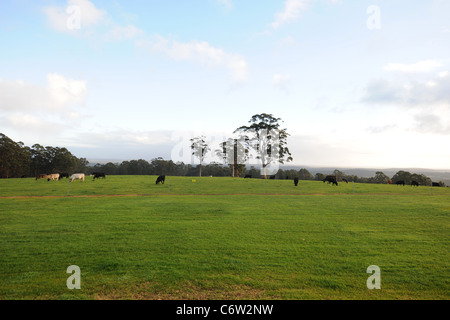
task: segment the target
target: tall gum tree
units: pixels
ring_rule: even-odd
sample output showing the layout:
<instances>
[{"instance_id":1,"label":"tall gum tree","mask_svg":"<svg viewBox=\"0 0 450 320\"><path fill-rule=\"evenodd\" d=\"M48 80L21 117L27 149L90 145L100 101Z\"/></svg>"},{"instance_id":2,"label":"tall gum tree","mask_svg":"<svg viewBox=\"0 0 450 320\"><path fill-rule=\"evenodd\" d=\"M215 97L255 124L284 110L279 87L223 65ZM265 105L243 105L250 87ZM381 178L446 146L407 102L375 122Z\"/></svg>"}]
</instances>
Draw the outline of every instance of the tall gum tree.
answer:
<instances>
[{"instance_id":1,"label":"tall gum tree","mask_svg":"<svg viewBox=\"0 0 450 320\"><path fill-rule=\"evenodd\" d=\"M253 117L247 122L251 125L238 127L234 132L239 132L246 135L250 138L252 148L255 152L255 158L261 161L262 173L265 180L267 177L267 168L272 164L284 164L284 162L289 162L293 160L290 152L287 146L287 138L289 135L286 128L281 129L280 126L281 118L275 118L272 114L262 113L251 116Z\"/></svg>"}]
</instances>

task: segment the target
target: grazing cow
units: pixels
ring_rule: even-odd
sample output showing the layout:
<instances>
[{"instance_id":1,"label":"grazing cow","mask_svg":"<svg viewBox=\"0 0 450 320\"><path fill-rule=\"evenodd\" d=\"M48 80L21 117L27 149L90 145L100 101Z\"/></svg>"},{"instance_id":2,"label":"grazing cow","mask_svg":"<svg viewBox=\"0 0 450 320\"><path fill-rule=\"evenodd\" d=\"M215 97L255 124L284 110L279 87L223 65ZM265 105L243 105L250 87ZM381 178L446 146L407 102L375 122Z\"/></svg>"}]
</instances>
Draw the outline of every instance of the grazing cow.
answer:
<instances>
[{"instance_id":1,"label":"grazing cow","mask_svg":"<svg viewBox=\"0 0 450 320\"><path fill-rule=\"evenodd\" d=\"M58 180L60 179L60 174L58 173L54 174L52 174L46 175L46 177L48 181L53 180L51 181Z\"/></svg>"},{"instance_id":2,"label":"grazing cow","mask_svg":"<svg viewBox=\"0 0 450 320\"><path fill-rule=\"evenodd\" d=\"M272 175L268 178L272 179L275 179L275 175Z\"/></svg>"},{"instance_id":3,"label":"grazing cow","mask_svg":"<svg viewBox=\"0 0 450 320\"><path fill-rule=\"evenodd\" d=\"M348 185L348 180L344 178L342 178L342 181L347 183Z\"/></svg>"},{"instance_id":4,"label":"grazing cow","mask_svg":"<svg viewBox=\"0 0 450 320\"><path fill-rule=\"evenodd\" d=\"M93 180L101 178L105 179L106 178L105 173L100 173L94 172L93 175Z\"/></svg>"},{"instance_id":5,"label":"grazing cow","mask_svg":"<svg viewBox=\"0 0 450 320\"><path fill-rule=\"evenodd\" d=\"M435 187L440 187L440 183L434 182L432 182L432 186Z\"/></svg>"},{"instance_id":6,"label":"grazing cow","mask_svg":"<svg viewBox=\"0 0 450 320\"><path fill-rule=\"evenodd\" d=\"M65 178L69 178L69 174L67 173L61 173L60 175L60 179Z\"/></svg>"},{"instance_id":7,"label":"grazing cow","mask_svg":"<svg viewBox=\"0 0 450 320\"><path fill-rule=\"evenodd\" d=\"M299 179L296 177L294 179L294 185L297 186L298 184Z\"/></svg>"},{"instance_id":8,"label":"grazing cow","mask_svg":"<svg viewBox=\"0 0 450 320\"><path fill-rule=\"evenodd\" d=\"M36 180L42 179L46 179L47 178L47 174L38 174L40 175L36 176Z\"/></svg>"},{"instance_id":9,"label":"grazing cow","mask_svg":"<svg viewBox=\"0 0 450 320\"><path fill-rule=\"evenodd\" d=\"M77 174L72 174L69 179L69 182L71 182L78 179L83 181L84 183L85 178L85 174L83 173L75 173Z\"/></svg>"},{"instance_id":10,"label":"grazing cow","mask_svg":"<svg viewBox=\"0 0 450 320\"><path fill-rule=\"evenodd\" d=\"M158 177L156 181L156 185L157 184L159 183L164 184L165 180L165 175L162 175L158 176Z\"/></svg>"},{"instance_id":11,"label":"grazing cow","mask_svg":"<svg viewBox=\"0 0 450 320\"><path fill-rule=\"evenodd\" d=\"M412 181L411 184L411 186L419 186L419 183L416 181Z\"/></svg>"},{"instance_id":12,"label":"grazing cow","mask_svg":"<svg viewBox=\"0 0 450 320\"><path fill-rule=\"evenodd\" d=\"M325 182L323 183L328 182L328 184L332 183L334 185L338 186L337 178L336 175L329 175L327 176L326 176L324 180L321 181Z\"/></svg>"},{"instance_id":13,"label":"grazing cow","mask_svg":"<svg viewBox=\"0 0 450 320\"><path fill-rule=\"evenodd\" d=\"M396 183L397 185L401 185L405 186L405 181L401 180L402 181L397 181Z\"/></svg>"},{"instance_id":14,"label":"grazing cow","mask_svg":"<svg viewBox=\"0 0 450 320\"><path fill-rule=\"evenodd\" d=\"M247 175L246 174L244 178L252 178L252 175L248 174Z\"/></svg>"}]
</instances>

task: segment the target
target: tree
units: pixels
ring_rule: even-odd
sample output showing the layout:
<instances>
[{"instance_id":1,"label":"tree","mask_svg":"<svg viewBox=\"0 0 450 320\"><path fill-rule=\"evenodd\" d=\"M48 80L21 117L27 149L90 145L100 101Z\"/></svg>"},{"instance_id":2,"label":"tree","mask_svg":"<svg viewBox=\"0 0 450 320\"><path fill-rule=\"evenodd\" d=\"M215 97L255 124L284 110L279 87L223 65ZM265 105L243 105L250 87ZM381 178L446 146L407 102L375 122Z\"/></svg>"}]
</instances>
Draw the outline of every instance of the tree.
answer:
<instances>
[{"instance_id":1,"label":"tree","mask_svg":"<svg viewBox=\"0 0 450 320\"><path fill-rule=\"evenodd\" d=\"M400 170L402 171L398 171L392 178L393 183L395 183L399 181L403 181L407 184L410 184L411 180L411 173L406 171Z\"/></svg>"},{"instance_id":2,"label":"tree","mask_svg":"<svg viewBox=\"0 0 450 320\"><path fill-rule=\"evenodd\" d=\"M298 175L299 179L302 180L314 180L314 177L307 169L303 168L299 170Z\"/></svg>"},{"instance_id":3,"label":"tree","mask_svg":"<svg viewBox=\"0 0 450 320\"><path fill-rule=\"evenodd\" d=\"M287 138L289 135L286 129L280 129L280 118L276 118L271 114L262 113L253 116L249 121L250 125L248 126L241 126L234 131L249 134L249 142L256 154L256 159L261 160L262 172L265 180L267 177L267 167L274 163L284 164L285 161L289 162L293 160L292 156L287 147Z\"/></svg>"},{"instance_id":4,"label":"tree","mask_svg":"<svg viewBox=\"0 0 450 320\"><path fill-rule=\"evenodd\" d=\"M324 180L326 176L325 174L321 173L316 173L315 176L315 180L320 181Z\"/></svg>"},{"instance_id":5,"label":"tree","mask_svg":"<svg viewBox=\"0 0 450 320\"><path fill-rule=\"evenodd\" d=\"M377 171L375 176L373 180L375 182L373 183L382 184L386 184L390 180L389 177L382 172L381 171Z\"/></svg>"},{"instance_id":6,"label":"tree","mask_svg":"<svg viewBox=\"0 0 450 320\"><path fill-rule=\"evenodd\" d=\"M193 155L198 158L200 162L199 167L199 175L201 178L202 172L202 165L207 153L210 151L210 148L206 142L204 136L198 136L200 137L195 137L191 139L190 140L192 144L191 145L192 155Z\"/></svg>"},{"instance_id":7,"label":"tree","mask_svg":"<svg viewBox=\"0 0 450 320\"><path fill-rule=\"evenodd\" d=\"M215 150L217 156L221 158L225 164L229 164L231 168L231 173L232 177L239 176L245 169L245 162L247 161L249 152L248 147L248 137L243 136L235 139L231 138L225 141L220 144L220 149Z\"/></svg>"},{"instance_id":8,"label":"tree","mask_svg":"<svg viewBox=\"0 0 450 320\"><path fill-rule=\"evenodd\" d=\"M0 177L6 177L4 178L14 177L18 177L24 175L27 170L28 172L29 160L29 154L28 149L25 149L22 142L16 142L11 139L4 134L0 133Z\"/></svg>"}]
</instances>

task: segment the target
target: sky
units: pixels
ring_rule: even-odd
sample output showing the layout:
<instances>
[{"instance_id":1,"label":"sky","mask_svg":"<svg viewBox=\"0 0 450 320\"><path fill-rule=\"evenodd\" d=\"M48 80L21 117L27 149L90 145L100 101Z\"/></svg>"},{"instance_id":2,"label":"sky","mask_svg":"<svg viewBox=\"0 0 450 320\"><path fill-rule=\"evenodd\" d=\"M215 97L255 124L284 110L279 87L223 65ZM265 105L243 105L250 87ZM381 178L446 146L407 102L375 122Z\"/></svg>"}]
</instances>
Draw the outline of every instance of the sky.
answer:
<instances>
[{"instance_id":1,"label":"sky","mask_svg":"<svg viewBox=\"0 0 450 320\"><path fill-rule=\"evenodd\" d=\"M190 163L185 142L195 136L204 135L214 150L223 139L233 137L234 129L245 126L254 114L268 113L282 119L281 125L290 135L287 141L293 160L292 165L339 167L450 169L450 1L445 0L190 0L1 0L0 8L0 132L29 146L38 143L45 146L66 147L75 155L93 161L150 160L157 157Z\"/></svg>"}]
</instances>

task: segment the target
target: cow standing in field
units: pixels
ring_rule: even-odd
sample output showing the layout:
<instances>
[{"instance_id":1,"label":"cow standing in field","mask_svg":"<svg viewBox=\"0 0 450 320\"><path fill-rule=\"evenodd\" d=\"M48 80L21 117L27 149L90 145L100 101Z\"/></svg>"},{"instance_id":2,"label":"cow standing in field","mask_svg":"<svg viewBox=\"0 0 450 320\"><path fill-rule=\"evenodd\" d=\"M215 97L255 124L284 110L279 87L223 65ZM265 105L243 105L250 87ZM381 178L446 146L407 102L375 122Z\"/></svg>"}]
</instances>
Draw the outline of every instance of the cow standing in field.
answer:
<instances>
[{"instance_id":1,"label":"cow standing in field","mask_svg":"<svg viewBox=\"0 0 450 320\"><path fill-rule=\"evenodd\" d=\"M85 174L83 173L75 173L77 174L72 174L69 179L69 182L71 182L78 179L83 181L84 183L85 178Z\"/></svg>"},{"instance_id":2,"label":"cow standing in field","mask_svg":"<svg viewBox=\"0 0 450 320\"><path fill-rule=\"evenodd\" d=\"M68 173L61 173L60 175L60 179L65 178L69 178L70 177Z\"/></svg>"},{"instance_id":3,"label":"cow standing in field","mask_svg":"<svg viewBox=\"0 0 450 320\"><path fill-rule=\"evenodd\" d=\"M402 181L398 181L397 180L396 185L401 185L405 186L405 181L401 180Z\"/></svg>"},{"instance_id":4,"label":"cow standing in field","mask_svg":"<svg viewBox=\"0 0 450 320\"><path fill-rule=\"evenodd\" d=\"M55 181L55 180L59 181L60 177L60 174L58 173L54 174L47 175L47 180L50 181L50 180Z\"/></svg>"},{"instance_id":5,"label":"cow standing in field","mask_svg":"<svg viewBox=\"0 0 450 320\"><path fill-rule=\"evenodd\" d=\"M392 180L390 178L388 181L388 184L392 184Z\"/></svg>"},{"instance_id":6,"label":"cow standing in field","mask_svg":"<svg viewBox=\"0 0 450 320\"><path fill-rule=\"evenodd\" d=\"M440 187L440 183L434 182L432 182L432 187Z\"/></svg>"},{"instance_id":7,"label":"cow standing in field","mask_svg":"<svg viewBox=\"0 0 450 320\"><path fill-rule=\"evenodd\" d=\"M60 174L58 173L56 174L41 174L36 177L36 180L43 179L47 179L47 181L53 180L51 181L58 180L59 180L60 176Z\"/></svg>"},{"instance_id":8,"label":"cow standing in field","mask_svg":"<svg viewBox=\"0 0 450 320\"><path fill-rule=\"evenodd\" d=\"M342 181L348 184L348 180L344 178L342 178Z\"/></svg>"},{"instance_id":9,"label":"cow standing in field","mask_svg":"<svg viewBox=\"0 0 450 320\"><path fill-rule=\"evenodd\" d=\"M252 178L252 175L248 174L243 177L245 178Z\"/></svg>"},{"instance_id":10,"label":"cow standing in field","mask_svg":"<svg viewBox=\"0 0 450 320\"><path fill-rule=\"evenodd\" d=\"M296 177L294 179L294 185L297 186L298 184L299 179Z\"/></svg>"},{"instance_id":11,"label":"cow standing in field","mask_svg":"<svg viewBox=\"0 0 450 320\"><path fill-rule=\"evenodd\" d=\"M105 179L106 178L105 173L101 173L95 172L93 174L93 180L101 178Z\"/></svg>"},{"instance_id":12,"label":"cow standing in field","mask_svg":"<svg viewBox=\"0 0 450 320\"><path fill-rule=\"evenodd\" d=\"M334 175L330 175L326 176L324 180L322 180L324 183L327 182L330 184L331 183L334 185L338 186L337 177Z\"/></svg>"},{"instance_id":13,"label":"cow standing in field","mask_svg":"<svg viewBox=\"0 0 450 320\"><path fill-rule=\"evenodd\" d=\"M165 180L165 175L162 175L158 176L158 177L156 181L156 185L157 184L159 183L164 184Z\"/></svg>"},{"instance_id":14,"label":"cow standing in field","mask_svg":"<svg viewBox=\"0 0 450 320\"><path fill-rule=\"evenodd\" d=\"M418 188L419 184L417 181L412 181L411 184L411 186L417 186Z\"/></svg>"}]
</instances>

